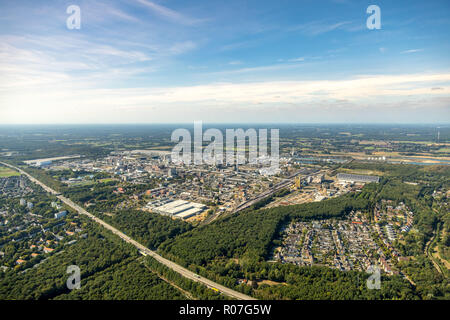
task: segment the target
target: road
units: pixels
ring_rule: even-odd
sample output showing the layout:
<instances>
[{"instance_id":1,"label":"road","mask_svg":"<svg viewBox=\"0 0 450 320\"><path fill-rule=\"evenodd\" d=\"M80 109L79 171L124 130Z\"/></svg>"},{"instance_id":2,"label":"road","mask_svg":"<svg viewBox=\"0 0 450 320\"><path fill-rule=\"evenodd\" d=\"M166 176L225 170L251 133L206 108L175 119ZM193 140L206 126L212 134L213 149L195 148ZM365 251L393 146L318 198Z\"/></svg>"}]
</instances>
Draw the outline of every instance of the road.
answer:
<instances>
[{"instance_id":1,"label":"road","mask_svg":"<svg viewBox=\"0 0 450 320\"><path fill-rule=\"evenodd\" d=\"M429 259L433 264L436 269L439 273L443 274L443 273L440 266L439 265L434 259L432 252L430 252L430 249L432 249L431 243L432 244L436 237L439 232L439 223L436 228L436 229L433 230L433 235L428 241L425 246L424 251L424 253Z\"/></svg>"},{"instance_id":2,"label":"road","mask_svg":"<svg viewBox=\"0 0 450 320\"><path fill-rule=\"evenodd\" d=\"M182 275L184 277L203 284L210 288L214 288L218 290L222 293L230 297L241 300L256 300L251 297L221 285L201 276L163 257L139 243L114 227L90 213L83 208L76 204L68 198L63 196L54 190L21 169L6 163L0 162L3 165L13 169L28 177L34 183L39 185L48 192L54 195L64 203L79 213L87 216L91 219L117 235L123 240L135 246L143 255L147 255L152 257L159 262Z\"/></svg>"}]
</instances>

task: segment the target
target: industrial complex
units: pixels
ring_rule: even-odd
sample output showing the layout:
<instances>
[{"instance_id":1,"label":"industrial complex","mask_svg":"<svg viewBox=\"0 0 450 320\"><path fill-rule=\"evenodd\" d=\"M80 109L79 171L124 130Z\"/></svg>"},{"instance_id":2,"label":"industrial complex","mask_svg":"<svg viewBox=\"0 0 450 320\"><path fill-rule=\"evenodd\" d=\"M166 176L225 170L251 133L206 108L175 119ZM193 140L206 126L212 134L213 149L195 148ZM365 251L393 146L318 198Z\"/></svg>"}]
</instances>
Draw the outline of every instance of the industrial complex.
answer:
<instances>
[{"instance_id":1,"label":"industrial complex","mask_svg":"<svg viewBox=\"0 0 450 320\"><path fill-rule=\"evenodd\" d=\"M345 182L356 183L354 182L363 183L368 183L373 182L378 183L380 178L377 176L362 175L350 174L342 173L338 173L337 175L337 179L341 182Z\"/></svg>"},{"instance_id":2,"label":"industrial complex","mask_svg":"<svg viewBox=\"0 0 450 320\"><path fill-rule=\"evenodd\" d=\"M206 205L198 203L181 200L156 200L158 201L149 202L145 208L153 212L177 218L186 219L197 215L203 212L207 207Z\"/></svg>"}]
</instances>

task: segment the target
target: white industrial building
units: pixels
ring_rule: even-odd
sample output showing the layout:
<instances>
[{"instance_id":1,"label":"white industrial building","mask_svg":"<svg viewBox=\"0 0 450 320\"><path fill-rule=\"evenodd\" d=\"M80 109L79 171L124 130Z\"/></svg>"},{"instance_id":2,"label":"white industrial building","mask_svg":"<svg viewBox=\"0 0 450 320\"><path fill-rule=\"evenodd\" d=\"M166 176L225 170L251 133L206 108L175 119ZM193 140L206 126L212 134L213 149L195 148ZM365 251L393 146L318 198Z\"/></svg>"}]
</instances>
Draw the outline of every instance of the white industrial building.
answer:
<instances>
[{"instance_id":1,"label":"white industrial building","mask_svg":"<svg viewBox=\"0 0 450 320\"><path fill-rule=\"evenodd\" d=\"M164 215L171 216L177 218L185 219L199 214L205 210L207 206L203 204L181 200L175 200L164 204L160 206L153 207L149 206L152 210L154 212Z\"/></svg>"},{"instance_id":2,"label":"white industrial building","mask_svg":"<svg viewBox=\"0 0 450 320\"><path fill-rule=\"evenodd\" d=\"M62 211L58 213L55 213L54 215L55 219L59 219L66 216L67 215L67 211Z\"/></svg>"},{"instance_id":3,"label":"white industrial building","mask_svg":"<svg viewBox=\"0 0 450 320\"><path fill-rule=\"evenodd\" d=\"M337 178L340 182L348 182L353 183L357 182L362 183L368 183L372 182L379 183L380 178L377 176L362 175L350 174L342 173L338 173Z\"/></svg>"}]
</instances>

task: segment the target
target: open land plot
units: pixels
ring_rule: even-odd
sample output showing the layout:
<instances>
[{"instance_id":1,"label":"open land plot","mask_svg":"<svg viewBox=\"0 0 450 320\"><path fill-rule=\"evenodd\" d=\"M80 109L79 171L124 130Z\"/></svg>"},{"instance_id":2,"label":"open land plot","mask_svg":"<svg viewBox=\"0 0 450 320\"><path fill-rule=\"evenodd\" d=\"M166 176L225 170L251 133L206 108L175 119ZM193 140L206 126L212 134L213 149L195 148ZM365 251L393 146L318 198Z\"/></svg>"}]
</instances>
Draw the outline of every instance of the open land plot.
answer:
<instances>
[{"instance_id":1,"label":"open land plot","mask_svg":"<svg viewBox=\"0 0 450 320\"><path fill-rule=\"evenodd\" d=\"M16 171L6 167L0 167L0 178L2 178L14 176L20 176L20 173Z\"/></svg>"}]
</instances>

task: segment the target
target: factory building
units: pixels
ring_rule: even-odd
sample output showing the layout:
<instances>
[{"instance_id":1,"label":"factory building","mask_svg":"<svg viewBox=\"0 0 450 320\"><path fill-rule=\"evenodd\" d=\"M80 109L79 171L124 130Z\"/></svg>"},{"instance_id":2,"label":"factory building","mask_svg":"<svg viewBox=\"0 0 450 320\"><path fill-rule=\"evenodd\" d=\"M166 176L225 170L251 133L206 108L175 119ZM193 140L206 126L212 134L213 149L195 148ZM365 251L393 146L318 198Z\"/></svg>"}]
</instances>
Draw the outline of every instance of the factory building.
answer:
<instances>
[{"instance_id":1,"label":"factory building","mask_svg":"<svg viewBox=\"0 0 450 320\"><path fill-rule=\"evenodd\" d=\"M169 168L168 171L167 176L171 178L177 176L177 172L175 168Z\"/></svg>"},{"instance_id":2,"label":"factory building","mask_svg":"<svg viewBox=\"0 0 450 320\"><path fill-rule=\"evenodd\" d=\"M58 213L55 213L54 215L55 219L59 219L66 216L67 215L67 211L62 211Z\"/></svg>"},{"instance_id":3,"label":"factory building","mask_svg":"<svg viewBox=\"0 0 450 320\"><path fill-rule=\"evenodd\" d=\"M313 183L315 183L319 184L323 182L324 180L324 176L323 174L319 174L315 176L312 180Z\"/></svg>"},{"instance_id":4,"label":"factory building","mask_svg":"<svg viewBox=\"0 0 450 320\"><path fill-rule=\"evenodd\" d=\"M360 175L342 173L338 173L337 178L340 182L361 183L369 183L373 182L378 183L380 179L378 176Z\"/></svg>"},{"instance_id":5,"label":"factory building","mask_svg":"<svg viewBox=\"0 0 450 320\"><path fill-rule=\"evenodd\" d=\"M151 211L164 215L171 216L177 218L186 219L193 216L198 215L206 209L206 205L198 203L181 200L174 200L157 207L153 207Z\"/></svg>"}]
</instances>

